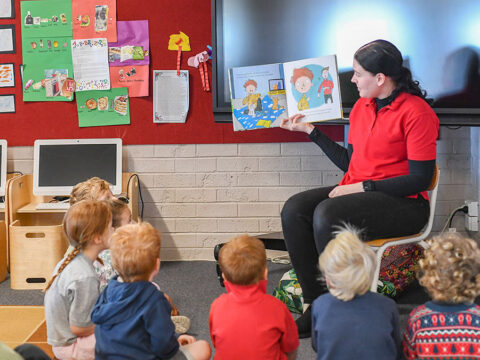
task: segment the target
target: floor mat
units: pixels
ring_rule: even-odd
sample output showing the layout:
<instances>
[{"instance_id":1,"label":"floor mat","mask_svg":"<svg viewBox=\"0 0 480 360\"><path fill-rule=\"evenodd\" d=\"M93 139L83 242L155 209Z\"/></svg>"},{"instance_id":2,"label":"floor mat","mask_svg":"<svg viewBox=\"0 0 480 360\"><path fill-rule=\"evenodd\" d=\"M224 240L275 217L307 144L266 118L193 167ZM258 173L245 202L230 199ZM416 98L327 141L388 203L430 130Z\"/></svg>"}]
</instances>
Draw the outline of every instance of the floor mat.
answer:
<instances>
[{"instance_id":1,"label":"floor mat","mask_svg":"<svg viewBox=\"0 0 480 360\"><path fill-rule=\"evenodd\" d=\"M53 354L50 345L47 344L47 336L44 309L44 306L0 306L0 341L4 343L12 349L19 345L25 343L31 343L36 345L43 349L47 354L53 358Z\"/></svg>"}]
</instances>

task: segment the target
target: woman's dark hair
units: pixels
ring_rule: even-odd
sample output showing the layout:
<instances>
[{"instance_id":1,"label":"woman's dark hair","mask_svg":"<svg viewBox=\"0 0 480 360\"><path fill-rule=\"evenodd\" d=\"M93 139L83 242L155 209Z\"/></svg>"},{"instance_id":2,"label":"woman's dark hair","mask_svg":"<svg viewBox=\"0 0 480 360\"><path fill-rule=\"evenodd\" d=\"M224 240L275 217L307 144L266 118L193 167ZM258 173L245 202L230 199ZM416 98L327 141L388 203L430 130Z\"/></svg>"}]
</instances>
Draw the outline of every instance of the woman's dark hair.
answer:
<instances>
[{"instance_id":1,"label":"woman's dark hair","mask_svg":"<svg viewBox=\"0 0 480 360\"><path fill-rule=\"evenodd\" d=\"M402 92L406 92L420 97L430 104L432 103L433 99L427 99L427 93L419 87L419 81L414 81L410 70L403 66L403 58L401 53L396 46L385 40L375 40L364 45L356 51L354 58L363 68L373 74L382 73L391 78L395 82L396 87L392 94L395 97Z\"/></svg>"}]
</instances>

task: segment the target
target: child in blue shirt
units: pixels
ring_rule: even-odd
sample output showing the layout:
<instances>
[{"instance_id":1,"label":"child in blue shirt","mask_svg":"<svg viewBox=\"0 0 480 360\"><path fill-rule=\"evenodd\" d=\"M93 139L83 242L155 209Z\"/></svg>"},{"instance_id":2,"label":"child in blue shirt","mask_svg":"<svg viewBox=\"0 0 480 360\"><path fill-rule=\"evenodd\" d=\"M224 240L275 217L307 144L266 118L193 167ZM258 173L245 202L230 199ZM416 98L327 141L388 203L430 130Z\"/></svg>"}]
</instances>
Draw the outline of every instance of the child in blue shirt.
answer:
<instances>
[{"instance_id":1,"label":"child in blue shirt","mask_svg":"<svg viewBox=\"0 0 480 360\"><path fill-rule=\"evenodd\" d=\"M320 256L319 261L320 268L325 278L329 292L318 297L312 304L312 345L317 354L317 359L340 360L346 359L367 360L375 359L392 360L399 358L401 338L399 327L399 314L394 301L380 294L369 292L373 277L376 260L373 250L363 243L354 229L347 227L336 233L336 237L330 241Z\"/></svg>"}]
</instances>

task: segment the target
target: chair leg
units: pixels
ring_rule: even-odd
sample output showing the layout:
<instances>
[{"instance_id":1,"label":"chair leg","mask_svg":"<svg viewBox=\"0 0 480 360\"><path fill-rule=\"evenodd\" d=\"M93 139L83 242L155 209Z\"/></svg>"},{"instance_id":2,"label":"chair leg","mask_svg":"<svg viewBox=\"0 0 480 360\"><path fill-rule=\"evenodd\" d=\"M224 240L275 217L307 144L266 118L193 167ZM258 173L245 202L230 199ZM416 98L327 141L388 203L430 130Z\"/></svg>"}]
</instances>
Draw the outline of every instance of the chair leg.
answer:
<instances>
[{"instance_id":1,"label":"chair leg","mask_svg":"<svg viewBox=\"0 0 480 360\"><path fill-rule=\"evenodd\" d=\"M381 247L377 250L376 255L377 258L375 272L373 277L370 291L373 292L377 292L379 275L380 271L381 264L381 260L384 252L384 248L382 247Z\"/></svg>"}]
</instances>

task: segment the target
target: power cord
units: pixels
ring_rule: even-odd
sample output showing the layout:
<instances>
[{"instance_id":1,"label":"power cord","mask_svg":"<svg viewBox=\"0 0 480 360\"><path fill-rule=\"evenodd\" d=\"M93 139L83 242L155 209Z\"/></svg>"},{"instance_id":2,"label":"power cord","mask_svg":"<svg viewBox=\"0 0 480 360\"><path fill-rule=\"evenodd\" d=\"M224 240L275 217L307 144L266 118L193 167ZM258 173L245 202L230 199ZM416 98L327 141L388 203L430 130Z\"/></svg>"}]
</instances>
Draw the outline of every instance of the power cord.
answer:
<instances>
[{"instance_id":1,"label":"power cord","mask_svg":"<svg viewBox=\"0 0 480 360\"><path fill-rule=\"evenodd\" d=\"M464 212L462 213L468 214L468 206L466 205L462 205L453 210L447 219L444 226L441 231L441 233L445 232L447 228L450 228L452 224L453 217L459 212Z\"/></svg>"},{"instance_id":2,"label":"power cord","mask_svg":"<svg viewBox=\"0 0 480 360\"><path fill-rule=\"evenodd\" d=\"M140 217L143 221L144 205L144 203L141 191L141 185L140 180L138 174L134 173L129 178L127 184L127 194L128 192L130 182L133 177L136 177L138 182L138 190L141 203L141 210ZM128 196L127 197L128 199Z\"/></svg>"}]
</instances>

